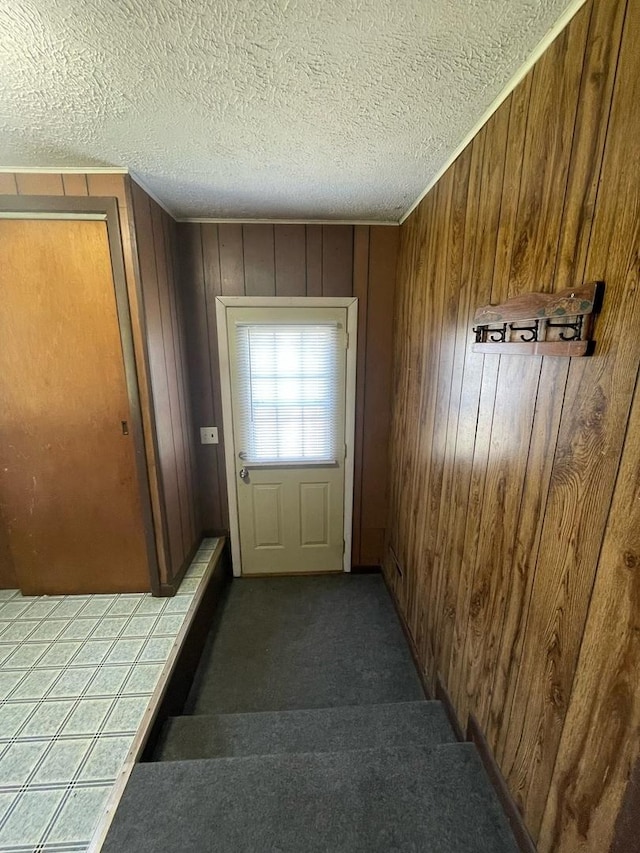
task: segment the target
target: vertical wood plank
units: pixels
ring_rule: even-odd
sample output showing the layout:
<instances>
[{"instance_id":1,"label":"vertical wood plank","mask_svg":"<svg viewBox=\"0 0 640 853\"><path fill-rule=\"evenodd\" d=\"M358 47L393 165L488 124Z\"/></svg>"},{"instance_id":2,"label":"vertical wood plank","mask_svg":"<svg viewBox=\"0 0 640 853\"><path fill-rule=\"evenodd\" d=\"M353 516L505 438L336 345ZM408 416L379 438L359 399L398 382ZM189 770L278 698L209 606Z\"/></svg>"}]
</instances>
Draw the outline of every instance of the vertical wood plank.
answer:
<instances>
[{"instance_id":1,"label":"vertical wood plank","mask_svg":"<svg viewBox=\"0 0 640 853\"><path fill-rule=\"evenodd\" d=\"M126 187L129 182L128 176L117 174L101 174L88 174L86 177L87 181L88 193L91 196L114 197L118 199L119 205L126 205Z\"/></svg>"},{"instance_id":2,"label":"vertical wood plank","mask_svg":"<svg viewBox=\"0 0 640 853\"><path fill-rule=\"evenodd\" d=\"M469 488L470 466L464 464L473 451L473 434L459 428L469 412L474 410L474 395L468 392L476 386L474 382L468 382L468 370L474 366L471 353L467 346L470 321L475 309L478 280L474 273L477 222L483 166L486 130L482 130L466 150L469 157L468 185L465 200L464 238L461 277L462 290L460 295L456 335L456 356L454 362L447 436L451 470L445 482L452 481L448 490L443 490L440 540L442 544L442 555L438 565L441 574L439 595L440 603L436 617L437 665L445 684L449 684L449 671L456 618L460 572L460 560L454 554L454 549L461 553ZM462 155L457 165L463 162Z\"/></svg>"},{"instance_id":3,"label":"vertical wood plank","mask_svg":"<svg viewBox=\"0 0 640 853\"><path fill-rule=\"evenodd\" d=\"M544 359L539 387L519 517L512 578L503 624L502 635L491 696L491 710L486 726L486 737L498 757L502 756L507 730L505 723L509 718L524 639L524 633L553 462L549 449L556 446L569 366L563 359ZM619 49L625 2L595 4L592 15L586 49L563 216L559 250L554 281L554 290L567 289L573 282L584 281L587 248L590 240L595 200L599 180L611 102L611 94Z\"/></svg>"},{"instance_id":4,"label":"vertical wood plank","mask_svg":"<svg viewBox=\"0 0 640 853\"><path fill-rule=\"evenodd\" d=\"M518 233L518 216L522 178L525 171L523 163L525 153L528 116L530 103L533 72L530 72L511 95L510 102L509 125L507 141L502 197L493 275L497 293L513 295L514 284L510 277L510 273L514 246Z\"/></svg>"},{"instance_id":5,"label":"vertical wood plank","mask_svg":"<svg viewBox=\"0 0 640 853\"><path fill-rule=\"evenodd\" d=\"M279 225L274 227L275 251L275 292L277 296L306 296L306 234L304 225Z\"/></svg>"},{"instance_id":6,"label":"vertical wood plank","mask_svg":"<svg viewBox=\"0 0 640 853\"><path fill-rule=\"evenodd\" d=\"M343 225L323 225L322 230L322 296L350 296L352 292L353 246L353 226Z\"/></svg>"},{"instance_id":7,"label":"vertical wood plank","mask_svg":"<svg viewBox=\"0 0 640 853\"><path fill-rule=\"evenodd\" d=\"M189 526L185 546L187 557L201 533L202 529L197 508L197 496L195 454L195 438L191 416L189 394L190 390L185 343L185 327L180 282L178 274L176 251L176 222L163 210L162 216L165 250L170 286L169 292L172 316L172 326L173 330L180 412L179 423L185 477L188 520Z\"/></svg>"},{"instance_id":8,"label":"vertical wood plank","mask_svg":"<svg viewBox=\"0 0 640 853\"><path fill-rule=\"evenodd\" d=\"M384 529L387 523L388 501L388 456L389 450L392 338L392 325L390 321L393 311L399 228L372 225L369 236L368 293L366 319L366 362L364 378L363 413L361 536L361 559L364 565L380 565L383 557L382 549Z\"/></svg>"},{"instance_id":9,"label":"vertical wood plank","mask_svg":"<svg viewBox=\"0 0 640 853\"><path fill-rule=\"evenodd\" d=\"M274 225L251 224L243 226L245 293L250 296L275 296L276 291L275 282L274 232Z\"/></svg>"},{"instance_id":10,"label":"vertical wood plank","mask_svg":"<svg viewBox=\"0 0 640 853\"><path fill-rule=\"evenodd\" d=\"M556 263L556 289L561 290L583 280L597 194L611 107L613 85L618 62L624 17L627 6L626 0L609 0L594 3L587 40L571 157L563 219Z\"/></svg>"},{"instance_id":11,"label":"vertical wood plank","mask_svg":"<svg viewBox=\"0 0 640 853\"><path fill-rule=\"evenodd\" d=\"M635 400L628 426L626 443L606 530L569 708L555 765L538 845L540 853L563 853L576 850L609 850L613 839L614 817L620 811L628 782L639 754L637 733L640 729L640 695L637 688L640 678L640 571L640 479L640 391L636 387Z\"/></svg>"},{"instance_id":12,"label":"vertical wood plank","mask_svg":"<svg viewBox=\"0 0 640 853\"><path fill-rule=\"evenodd\" d=\"M209 327L205 286L205 268L214 263L219 276L219 262L217 240L217 225L182 223L177 225L180 250L181 290L183 297L187 332L186 339L189 369L194 435L198 480L198 498L203 528L214 530L222 523L219 512L218 456L210 445L202 445L199 440L199 430L201 426L214 425L215 420L213 398L214 377L211 369L209 343ZM203 242L209 242L212 230L215 240L215 251L207 254L212 259L205 264L203 260Z\"/></svg>"},{"instance_id":13,"label":"vertical wood plank","mask_svg":"<svg viewBox=\"0 0 640 853\"><path fill-rule=\"evenodd\" d=\"M64 191L61 174L48 173L16 173L15 178L19 195L32 195L55 196L64 195Z\"/></svg>"},{"instance_id":14,"label":"vertical wood plank","mask_svg":"<svg viewBox=\"0 0 640 853\"><path fill-rule=\"evenodd\" d=\"M361 526L364 422L364 407L366 375L367 327L367 304L369 280L369 256L370 228L366 226L355 226L354 232L353 293L358 299L358 342L356 376L356 407L355 434L354 487L352 549L352 565L363 565L361 557Z\"/></svg>"},{"instance_id":15,"label":"vertical wood plank","mask_svg":"<svg viewBox=\"0 0 640 853\"><path fill-rule=\"evenodd\" d=\"M465 674L469 619L472 607L473 583L480 532L480 510L484 497L499 364L499 357L489 355L479 359L472 353L465 377L465 389L471 409L465 411L465 421L459 423L459 429L475 430L464 533L461 528L460 576L450 670L449 688L460 720L466 720L471 698L468 693ZM474 274L480 283L475 298L482 304L481 296L487 295L491 299L500 300L502 283L493 280L498 230L502 199L511 99L508 99L487 123L478 215L478 230L474 258Z\"/></svg>"},{"instance_id":16,"label":"vertical wood plank","mask_svg":"<svg viewBox=\"0 0 640 853\"><path fill-rule=\"evenodd\" d=\"M166 580L170 580L172 568L180 566L183 552L182 528L172 424L166 414L170 412L170 395L167 372L159 289L150 201L142 189L133 183L132 192L140 268L140 274L144 297L146 329L153 407L155 412L161 411L161 417L156 420L155 427L159 455L158 459L163 505L163 515L167 529L170 560L167 567L169 574Z\"/></svg>"},{"instance_id":17,"label":"vertical wood plank","mask_svg":"<svg viewBox=\"0 0 640 853\"><path fill-rule=\"evenodd\" d=\"M15 173L0 173L0 194L13 195L17 195L18 193Z\"/></svg>"},{"instance_id":18,"label":"vertical wood plank","mask_svg":"<svg viewBox=\"0 0 640 853\"><path fill-rule=\"evenodd\" d=\"M456 435L450 428L449 418L451 393L455 393L454 380L456 350L459 357L460 344L456 328L463 284L465 218L471 155L471 147L467 149L450 169L452 182L450 207L444 210L444 234L439 251L441 275L434 285L442 291L440 344L438 350L438 357L434 421L432 430L429 480L424 485L425 502L424 515L423 561L429 568L429 590L426 594L424 582L419 594L424 601L425 593L433 602L433 607L423 607L421 619L417 627L417 637L434 673L440 668L439 613L438 603L443 584L440 556L444 537L441 522L444 492L450 493L452 467L450 455L454 447L451 437ZM430 676L431 685L435 688L434 677Z\"/></svg>"},{"instance_id":19,"label":"vertical wood plank","mask_svg":"<svg viewBox=\"0 0 640 853\"><path fill-rule=\"evenodd\" d=\"M211 494L216 498L215 513L208 529L216 531L228 529L227 490L225 460L225 438L222 420L222 409L215 299L221 292L220 252L219 227L214 225L203 225L204 290L210 365L213 419L212 424L218 426L220 440L218 446L205 446L202 451L208 456L213 456L211 471ZM214 479L214 475L217 481L217 489Z\"/></svg>"},{"instance_id":20,"label":"vertical wood plank","mask_svg":"<svg viewBox=\"0 0 640 853\"><path fill-rule=\"evenodd\" d=\"M438 186L429 229L431 235L427 244L429 255L441 253L442 263L425 265L425 274L422 286L425 290L425 308L422 349L424 354L422 377L432 376L431 381L422 381L420 387L420 416L417 425L417 463L412 485L417 510L411 534L410 546L413 553L424 555L421 572L416 571L412 581L413 606L416 622L416 642L419 654L433 692L434 684L432 674L435 670L433 622L435 616L425 604L430 599L434 579L433 548L429 554L429 542L432 531L431 508L431 496L440 471L439 438L442 434L438 420L438 408L442 401L444 386L450 387L450 377L443 377L440 372L440 364L443 347L442 333L445 308L446 272L446 260L449 253L450 224L453 199L454 169L449 168Z\"/></svg>"},{"instance_id":21,"label":"vertical wood plank","mask_svg":"<svg viewBox=\"0 0 640 853\"><path fill-rule=\"evenodd\" d=\"M322 296L322 283L323 231L321 225L305 225L306 241L306 295L310 297Z\"/></svg>"},{"instance_id":22,"label":"vertical wood plank","mask_svg":"<svg viewBox=\"0 0 640 853\"><path fill-rule=\"evenodd\" d=\"M134 210L133 191L135 184L128 176L116 175L86 175L89 195L112 197L117 198L120 220L120 232L132 325L141 414L145 443L146 458L160 580L167 584L171 579L171 559L168 530L166 520L163 487L151 383L151 370L147 342L147 329Z\"/></svg>"},{"instance_id":23,"label":"vertical wood plank","mask_svg":"<svg viewBox=\"0 0 640 853\"><path fill-rule=\"evenodd\" d=\"M181 411L181 393L179 377L179 351L176 345L178 331L176 327L174 283L171 274L163 224L164 213L157 203L150 199L153 242L156 261L157 282L160 307L166 371L169 397L169 411L156 412L156 423L163 417L169 417L171 427L178 492L177 494L182 538L180 563L172 565L172 572L176 574L192 544L190 540L190 529L191 525L189 508L190 498L187 473L185 439Z\"/></svg>"},{"instance_id":24,"label":"vertical wood plank","mask_svg":"<svg viewBox=\"0 0 640 853\"><path fill-rule=\"evenodd\" d=\"M640 352L640 346L632 330L640 314L640 299L636 289L629 286L639 273L633 247L639 246L640 192L636 163L640 161L640 150L630 157L629 139L638 140L637 112L632 105L637 97L638 59L631 47L630 26L622 46L601 181L607 192L598 195L586 272L587 278L607 280L607 302L597 329L603 358L571 363L526 631L526 638L503 761L514 786L521 792L534 835L538 831L545 804L543 792L548 789L567 708L599 552L624 438L622 424L626 424ZM581 531L564 550L557 551L558 535L565 537L568 531ZM598 501L576 501L576 495L598 495ZM519 705L525 689L529 698L526 710ZM544 739L546 747L541 756L538 744Z\"/></svg>"},{"instance_id":25,"label":"vertical wood plank","mask_svg":"<svg viewBox=\"0 0 640 853\"><path fill-rule=\"evenodd\" d=\"M67 196L88 196L88 188L86 174L63 174L62 177L64 193Z\"/></svg>"},{"instance_id":26,"label":"vertical wood plank","mask_svg":"<svg viewBox=\"0 0 640 853\"><path fill-rule=\"evenodd\" d=\"M221 288L222 295L235 296L245 295L245 280L243 242L243 229L241 225L233 224L219 224L218 231L220 262Z\"/></svg>"},{"instance_id":27,"label":"vertical wood plank","mask_svg":"<svg viewBox=\"0 0 640 853\"><path fill-rule=\"evenodd\" d=\"M586 4L541 58L533 69L523 168L513 254L511 260L510 289L514 293L549 289L555 266L563 207L562 200L566 187L588 28L592 5ZM540 175L553 176L553 180L540 180Z\"/></svg>"},{"instance_id":28,"label":"vertical wood plank","mask_svg":"<svg viewBox=\"0 0 640 853\"><path fill-rule=\"evenodd\" d=\"M609 533L604 531L616 481L623 476L626 426L640 359L640 344L631 329L640 321L638 280L640 189L638 58L630 46L640 30L640 7L624 0L588 2L469 147L469 188L465 202L461 286L456 288L456 261L450 254L458 244L460 195L447 212L446 175L402 227L394 340L391 506L385 569L432 680L438 670L464 725L469 709L477 713L534 837L545 814L540 843L544 853L607 849L628 776L636 761L638 723L627 692L638 673L629 666L633 633L629 588L607 575L610 595L623 590L622 630L618 632L604 593L596 594ZM604 308L597 325L598 355L592 360L531 359L480 357L470 352L470 316L477 305L533 290L559 290L595 278L608 281ZM602 677L608 656L596 646L606 617L612 634L613 672ZM633 562L636 544L622 533L620 546ZM605 716L613 714L612 743L607 743ZM600 677L606 688L601 702L595 686ZM596 590L583 633L595 576ZM634 505L633 492L626 489L624 501ZM442 221L448 222L449 236L443 241ZM404 574L397 574L391 549Z\"/></svg>"}]
</instances>

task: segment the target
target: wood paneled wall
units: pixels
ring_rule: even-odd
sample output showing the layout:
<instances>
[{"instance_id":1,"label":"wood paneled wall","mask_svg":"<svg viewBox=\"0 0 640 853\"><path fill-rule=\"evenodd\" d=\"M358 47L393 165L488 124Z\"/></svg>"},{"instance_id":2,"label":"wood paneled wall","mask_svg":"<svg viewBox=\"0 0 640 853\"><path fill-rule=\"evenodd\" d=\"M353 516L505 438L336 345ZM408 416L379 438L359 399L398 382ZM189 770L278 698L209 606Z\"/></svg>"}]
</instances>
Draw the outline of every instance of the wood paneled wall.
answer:
<instances>
[{"instance_id":1,"label":"wood paneled wall","mask_svg":"<svg viewBox=\"0 0 640 853\"><path fill-rule=\"evenodd\" d=\"M221 444L196 446L200 506L204 529L214 531L227 530L228 520L215 311L216 295L286 296L359 296L359 330L353 556L354 565L374 565L382 562L388 491L387 454L389 428L392 320L398 229L380 226L192 224L178 224L179 252L187 327L187 342L192 389L194 427L218 425Z\"/></svg>"},{"instance_id":2,"label":"wood paneled wall","mask_svg":"<svg viewBox=\"0 0 640 853\"><path fill-rule=\"evenodd\" d=\"M197 545L201 531L194 482L193 432L188 403L188 382L184 344L182 309L176 284L174 221L127 176L119 174L86 174L0 173L0 194L44 196L75 196L116 197L118 204L123 255L131 316L139 391L161 584L169 591ZM11 567L7 565L0 575L0 582L11 582ZM0 559L5 551L0 540Z\"/></svg>"},{"instance_id":3,"label":"wood paneled wall","mask_svg":"<svg viewBox=\"0 0 640 853\"><path fill-rule=\"evenodd\" d=\"M595 0L587 3L402 226L397 285L391 448L391 511L385 567L432 686L440 677L464 728L469 712L477 717L531 833L543 853L606 852L640 741L640 479L640 391L636 388L640 358L640 92L640 0ZM472 315L477 306L534 290L553 291L600 279L606 282L604 309L596 324L596 356L577 360L472 353Z\"/></svg>"},{"instance_id":4,"label":"wood paneled wall","mask_svg":"<svg viewBox=\"0 0 640 853\"><path fill-rule=\"evenodd\" d=\"M177 578L190 561L201 537L202 526L197 499L195 437L191 417L189 380L187 364L183 308L176 264L175 221L134 182L130 181L131 198L144 309L145 334L149 363L149 371L155 426L155 453L157 461L158 487L162 510L162 534L168 585Z\"/></svg>"}]
</instances>

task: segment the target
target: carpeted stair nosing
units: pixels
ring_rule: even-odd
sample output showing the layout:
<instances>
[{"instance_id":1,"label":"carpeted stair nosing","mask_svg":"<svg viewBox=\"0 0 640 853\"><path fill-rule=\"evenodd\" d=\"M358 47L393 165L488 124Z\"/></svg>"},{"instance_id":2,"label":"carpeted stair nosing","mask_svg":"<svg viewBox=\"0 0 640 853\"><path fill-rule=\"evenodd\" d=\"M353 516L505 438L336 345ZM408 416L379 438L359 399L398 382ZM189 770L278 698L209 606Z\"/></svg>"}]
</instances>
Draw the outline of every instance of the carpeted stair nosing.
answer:
<instances>
[{"instance_id":1,"label":"carpeted stair nosing","mask_svg":"<svg viewBox=\"0 0 640 853\"><path fill-rule=\"evenodd\" d=\"M167 853L178 850L188 853L205 850L215 853L253 853L257 851L285 853L328 853L387 853L391 850L448 853L517 853L517 847L474 747L468 742L427 747L383 748L346 752L224 758L142 764L134 768L102 852ZM162 804L162 808L149 809L149 803Z\"/></svg>"},{"instance_id":2,"label":"carpeted stair nosing","mask_svg":"<svg viewBox=\"0 0 640 853\"><path fill-rule=\"evenodd\" d=\"M179 760L257 754L327 751L419 744L424 745L455 742L455 738L440 702L419 701L366 706L232 714L182 716L167 720L154 755L155 760Z\"/></svg>"}]
</instances>

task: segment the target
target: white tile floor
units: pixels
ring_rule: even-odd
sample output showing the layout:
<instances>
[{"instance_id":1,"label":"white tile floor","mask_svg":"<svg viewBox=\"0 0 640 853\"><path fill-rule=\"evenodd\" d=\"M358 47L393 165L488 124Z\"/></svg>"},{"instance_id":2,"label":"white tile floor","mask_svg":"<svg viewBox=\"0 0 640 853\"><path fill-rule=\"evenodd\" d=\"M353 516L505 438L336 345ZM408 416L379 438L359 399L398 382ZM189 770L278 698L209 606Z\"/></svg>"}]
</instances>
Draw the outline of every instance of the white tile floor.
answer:
<instances>
[{"instance_id":1,"label":"white tile floor","mask_svg":"<svg viewBox=\"0 0 640 853\"><path fill-rule=\"evenodd\" d=\"M142 594L42 597L23 597L18 591L0 590L0 853L36 851L86 851L90 841L184 619L218 540L208 539L203 542L175 598L156 598Z\"/></svg>"}]
</instances>

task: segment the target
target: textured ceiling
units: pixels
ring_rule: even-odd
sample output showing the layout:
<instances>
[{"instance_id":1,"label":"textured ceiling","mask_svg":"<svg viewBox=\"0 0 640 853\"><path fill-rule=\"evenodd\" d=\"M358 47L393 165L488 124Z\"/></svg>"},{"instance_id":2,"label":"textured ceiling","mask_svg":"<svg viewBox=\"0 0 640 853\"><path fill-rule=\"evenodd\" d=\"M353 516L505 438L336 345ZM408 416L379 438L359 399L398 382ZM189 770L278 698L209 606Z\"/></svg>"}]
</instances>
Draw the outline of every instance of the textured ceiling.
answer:
<instances>
[{"instance_id":1,"label":"textured ceiling","mask_svg":"<svg viewBox=\"0 0 640 853\"><path fill-rule=\"evenodd\" d=\"M440 169L568 6L567 0L176 0L0 0L0 166L129 167L177 217L398 220Z\"/></svg>"}]
</instances>

